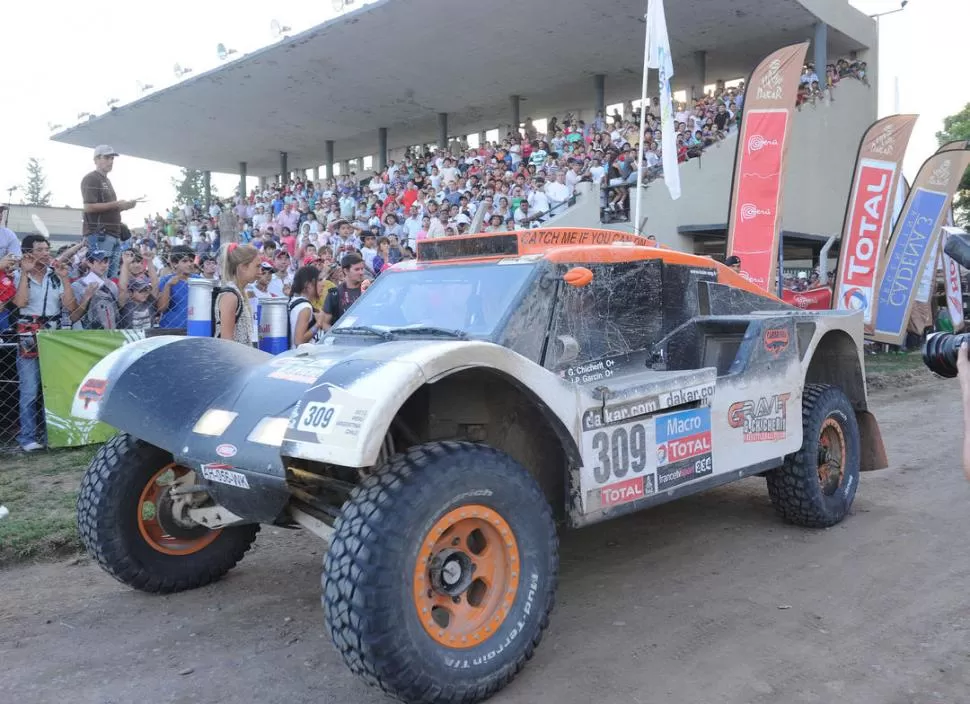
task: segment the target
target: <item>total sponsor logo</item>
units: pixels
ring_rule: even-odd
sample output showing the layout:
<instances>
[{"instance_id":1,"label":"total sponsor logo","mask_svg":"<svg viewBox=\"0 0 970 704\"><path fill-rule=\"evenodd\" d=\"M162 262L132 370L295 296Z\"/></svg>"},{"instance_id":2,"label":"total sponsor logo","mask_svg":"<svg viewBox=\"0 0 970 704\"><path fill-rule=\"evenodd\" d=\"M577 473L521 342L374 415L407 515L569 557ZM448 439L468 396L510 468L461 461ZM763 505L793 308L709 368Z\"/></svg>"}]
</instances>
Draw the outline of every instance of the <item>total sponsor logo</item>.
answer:
<instances>
[{"instance_id":1,"label":"total sponsor logo","mask_svg":"<svg viewBox=\"0 0 970 704\"><path fill-rule=\"evenodd\" d=\"M745 203L740 208L741 221L748 221L756 218L762 215L771 216L773 212L769 209L760 209L755 204L749 203Z\"/></svg>"},{"instance_id":2,"label":"total sponsor logo","mask_svg":"<svg viewBox=\"0 0 970 704\"><path fill-rule=\"evenodd\" d=\"M629 503L655 494L655 478L653 474L649 474L605 486L599 489L600 505L603 508L611 507Z\"/></svg>"},{"instance_id":3,"label":"total sponsor logo","mask_svg":"<svg viewBox=\"0 0 970 704\"><path fill-rule=\"evenodd\" d=\"M710 408L698 408L661 416L656 419L657 465L657 491L663 491L712 473L711 447L711 427Z\"/></svg>"},{"instance_id":4,"label":"total sponsor logo","mask_svg":"<svg viewBox=\"0 0 970 704\"><path fill-rule=\"evenodd\" d=\"M849 227L844 250L847 254L841 277L840 296L839 303L843 309L868 311L873 292L889 204L892 185L896 168L894 164L883 162L867 162L860 166L850 213Z\"/></svg>"},{"instance_id":5,"label":"total sponsor logo","mask_svg":"<svg viewBox=\"0 0 970 704\"><path fill-rule=\"evenodd\" d=\"M762 134L754 134L748 139L747 146L748 154L759 151L767 147L777 147L779 144L778 140L765 138Z\"/></svg>"},{"instance_id":6,"label":"total sponsor logo","mask_svg":"<svg viewBox=\"0 0 970 704\"><path fill-rule=\"evenodd\" d=\"M789 392L733 403L728 410L728 422L731 428L742 429L744 442L778 441L785 438L787 434L787 402L791 396Z\"/></svg>"}]
</instances>

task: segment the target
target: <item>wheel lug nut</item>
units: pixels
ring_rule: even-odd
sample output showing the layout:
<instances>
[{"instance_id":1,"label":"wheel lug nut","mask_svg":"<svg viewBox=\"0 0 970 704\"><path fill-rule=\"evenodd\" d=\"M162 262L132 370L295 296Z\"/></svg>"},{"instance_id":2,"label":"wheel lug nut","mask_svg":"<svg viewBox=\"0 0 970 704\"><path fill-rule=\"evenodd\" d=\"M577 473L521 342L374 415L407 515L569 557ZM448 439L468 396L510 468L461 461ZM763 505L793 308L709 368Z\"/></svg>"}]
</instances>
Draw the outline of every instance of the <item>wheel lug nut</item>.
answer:
<instances>
[{"instance_id":1,"label":"wheel lug nut","mask_svg":"<svg viewBox=\"0 0 970 704\"><path fill-rule=\"evenodd\" d=\"M452 599L453 603L458 604L461 602L460 597L456 596L455 595Z\"/></svg>"},{"instance_id":2,"label":"wheel lug nut","mask_svg":"<svg viewBox=\"0 0 970 704\"><path fill-rule=\"evenodd\" d=\"M452 545L455 546L459 545L460 541L460 539L456 537L452 541Z\"/></svg>"}]
</instances>

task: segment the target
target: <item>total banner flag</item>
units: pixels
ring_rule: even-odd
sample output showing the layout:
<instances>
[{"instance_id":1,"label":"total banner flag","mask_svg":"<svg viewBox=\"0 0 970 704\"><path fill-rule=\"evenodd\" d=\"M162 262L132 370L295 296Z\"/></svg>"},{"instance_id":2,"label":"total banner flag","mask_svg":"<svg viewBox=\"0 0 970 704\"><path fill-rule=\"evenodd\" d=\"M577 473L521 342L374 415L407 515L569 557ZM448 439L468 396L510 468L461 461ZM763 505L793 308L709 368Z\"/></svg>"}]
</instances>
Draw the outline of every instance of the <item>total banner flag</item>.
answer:
<instances>
[{"instance_id":1,"label":"total banner flag","mask_svg":"<svg viewBox=\"0 0 970 704\"><path fill-rule=\"evenodd\" d=\"M917 288L928 261L935 260L941 229L959 183L970 162L970 152L965 148L961 150L941 150L925 161L913 183L879 268L881 272L876 295L872 302L873 327L871 333L867 331L867 339L899 346L905 337Z\"/></svg>"},{"instance_id":2,"label":"total banner flag","mask_svg":"<svg viewBox=\"0 0 970 704\"><path fill-rule=\"evenodd\" d=\"M781 215L787 145L801 72L809 42L804 42L777 50L764 59L753 72L749 80L736 154L728 228L727 253L741 258L741 275L764 290L770 290L775 280L780 239Z\"/></svg>"},{"instance_id":3,"label":"total banner flag","mask_svg":"<svg viewBox=\"0 0 970 704\"><path fill-rule=\"evenodd\" d=\"M834 285L833 308L841 310L862 310L865 329L871 333L873 322L873 300L884 250L892 229L894 208L899 193L903 159L918 115L893 115L877 121L865 133L860 144L843 226L839 261Z\"/></svg>"},{"instance_id":4,"label":"total banner flag","mask_svg":"<svg viewBox=\"0 0 970 704\"><path fill-rule=\"evenodd\" d=\"M72 402L79 387L92 368L108 354L126 344L144 338L144 332L127 330L54 330L38 332L38 350L48 442L50 448L74 447L104 442L118 432L110 426L94 421L76 418L71 415Z\"/></svg>"}]
</instances>

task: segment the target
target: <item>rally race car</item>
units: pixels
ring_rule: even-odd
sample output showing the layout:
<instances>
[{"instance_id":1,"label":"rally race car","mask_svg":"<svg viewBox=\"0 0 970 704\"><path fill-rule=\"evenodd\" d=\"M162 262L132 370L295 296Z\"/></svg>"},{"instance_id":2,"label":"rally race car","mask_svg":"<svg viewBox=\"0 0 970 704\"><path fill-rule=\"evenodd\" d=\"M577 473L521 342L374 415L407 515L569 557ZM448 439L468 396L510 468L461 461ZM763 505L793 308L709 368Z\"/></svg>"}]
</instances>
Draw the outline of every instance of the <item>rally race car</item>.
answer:
<instances>
[{"instance_id":1,"label":"rally race car","mask_svg":"<svg viewBox=\"0 0 970 704\"><path fill-rule=\"evenodd\" d=\"M322 341L275 357L245 346L216 339L166 336L130 343L98 363L81 386L72 410L77 417L105 421L121 432L101 449L84 477L77 509L80 533L88 550L114 578L146 592L170 592L205 585L221 577L244 556L262 523L308 529L330 541L323 568L323 605L329 634L351 671L406 702L472 702L488 697L510 681L537 647L553 606L558 570L557 526L582 527L753 475L765 476L770 499L783 519L808 527L829 527L845 518L858 488L859 472L887 466L879 427L867 407L860 313L803 311L773 297L713 260L669 250L637 236L599 230L534 230L420 241L417 258L383 273Z\"/></svg>"}]
</instances>

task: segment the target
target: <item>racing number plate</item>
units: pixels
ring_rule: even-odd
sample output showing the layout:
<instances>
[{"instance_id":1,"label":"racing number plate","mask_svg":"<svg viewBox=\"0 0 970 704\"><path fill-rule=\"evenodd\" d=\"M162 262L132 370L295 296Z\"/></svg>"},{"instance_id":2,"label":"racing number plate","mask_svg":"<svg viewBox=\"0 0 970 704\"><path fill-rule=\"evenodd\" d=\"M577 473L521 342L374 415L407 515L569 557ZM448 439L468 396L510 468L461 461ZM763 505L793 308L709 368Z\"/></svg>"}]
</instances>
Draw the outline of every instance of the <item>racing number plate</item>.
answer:
<instances>
[{"instance_id":1,"label":"racing number plate","mask_svg":"<svg viewBox=\"0 0 970 704\"><path fill-rule=\"evenodd\" d=\"M337 417L341 409L341 405L317 402L309 402L301 415L298 424L298 430L316 433L318 435L331 433L336 426Z\"/></svg>"},{"instance_id":2,"label":"racing number plate","mask_svg":"<svg viewBox=\"0 0 970 704\"><path fill-rule=\"evenodd\" d=\"M232 470L229 465L215 464L202 464L201 471L204 478L211 481L239 488L250 489L248 481L244 474Z\"/></svg>"}]
</instances>

